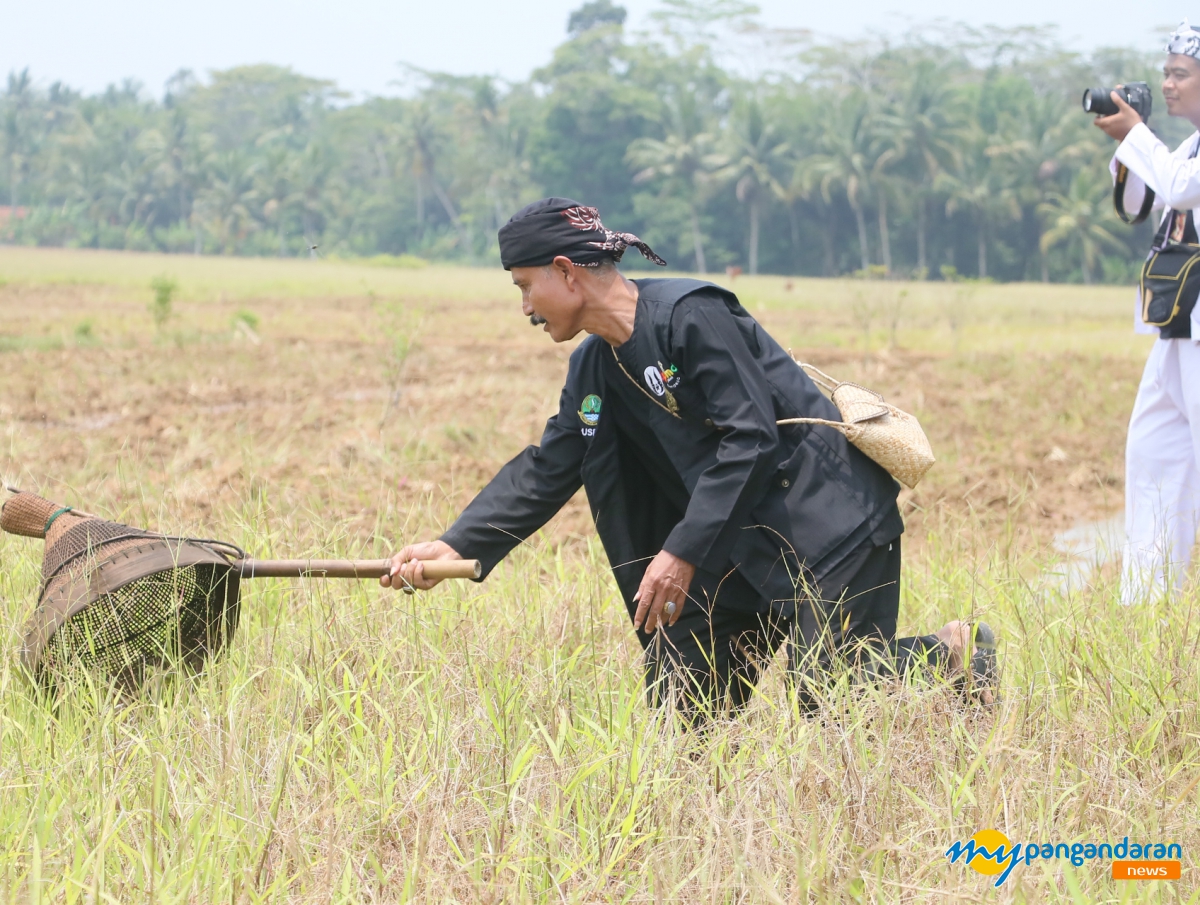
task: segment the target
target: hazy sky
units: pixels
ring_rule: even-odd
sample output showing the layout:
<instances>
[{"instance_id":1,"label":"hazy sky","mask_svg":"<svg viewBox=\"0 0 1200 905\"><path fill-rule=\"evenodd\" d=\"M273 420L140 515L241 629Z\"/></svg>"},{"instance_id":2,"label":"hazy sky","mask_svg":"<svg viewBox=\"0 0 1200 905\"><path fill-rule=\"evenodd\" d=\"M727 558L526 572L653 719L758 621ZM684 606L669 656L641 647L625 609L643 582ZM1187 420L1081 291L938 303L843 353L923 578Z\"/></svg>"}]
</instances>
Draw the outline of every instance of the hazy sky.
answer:
<instances>
[{"instance_id":1,"label":"hazy sky","mask_svg":"<svg viewBox=\"0 0 1200 905\"><path fill-rule=\"evenodd\" d=\"M181 67L198 72L259 61L288 65L303 73L335 80L354 93L395 93L400 60L425 68L458 73L489 73L520 80L549 59L552 48L564 38L567 15L583 0L428 0L421 2L386 0L206 0L189 4L165 0L0 0L0 75L28 66L37 83L59 80L92 92L130 76L141 81L150 93L160 95L164 81ZM1133 45L1149 50L1163 46L1163 23L1176 24L1189 9L1160 0L1131 3L1125 0L1005 0L965 5L959 0L857 0L839 3L804 0L761 0L763 24L847 37L945 18L980 25L1054 24L1067 45L1085 50L1103 44ZM655 0L625 0L631 28L645 27ZM1200 9L1192 11L1200 25Z\"/></svg>"}]
</instances>

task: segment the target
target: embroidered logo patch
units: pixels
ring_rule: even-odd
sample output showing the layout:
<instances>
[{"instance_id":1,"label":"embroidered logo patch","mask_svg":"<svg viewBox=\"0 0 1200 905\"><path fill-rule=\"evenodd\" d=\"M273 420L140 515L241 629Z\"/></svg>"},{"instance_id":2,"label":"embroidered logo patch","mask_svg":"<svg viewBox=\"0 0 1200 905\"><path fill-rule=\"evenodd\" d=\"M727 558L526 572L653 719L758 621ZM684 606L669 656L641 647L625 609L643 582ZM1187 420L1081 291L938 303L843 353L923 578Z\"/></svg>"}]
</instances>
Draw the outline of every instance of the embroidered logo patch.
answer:
<instances>
[{"instance_id":1,"label":"embroidered logo patch","mask_svg":"<svg viewBox=\"0 0 1200 905\"><path fill-rule=\"evenodd\" d=\"M644 372L644 379L651 392L658 396L663 396L666 390L661 373L658 367L652 366L648 366Z\"/></svg>"},{"instance_id":2,"label":"embroidered logo patch","mask_svg":"<svg viewBox=\"0 0 1200 905\"><path fill-rule=\"evenodd\" d=\"M677 366L672 364L667 369L662 369L661 362L658 363L661 373L661 377L667 389L674 389L678 387L680 380Z\"/></svg>"},{"instance_id":3,"label":"embroidered logo patch","mask_svg":"<svg viewBox=\"0 0 1200 905\"><path fill-rule=\"evenodd\" d=\"M601 411L602 401L598 395L590 394L583 399L578 415L584 424L593 427L598 423Z\"/></svg>"}]
</instances>

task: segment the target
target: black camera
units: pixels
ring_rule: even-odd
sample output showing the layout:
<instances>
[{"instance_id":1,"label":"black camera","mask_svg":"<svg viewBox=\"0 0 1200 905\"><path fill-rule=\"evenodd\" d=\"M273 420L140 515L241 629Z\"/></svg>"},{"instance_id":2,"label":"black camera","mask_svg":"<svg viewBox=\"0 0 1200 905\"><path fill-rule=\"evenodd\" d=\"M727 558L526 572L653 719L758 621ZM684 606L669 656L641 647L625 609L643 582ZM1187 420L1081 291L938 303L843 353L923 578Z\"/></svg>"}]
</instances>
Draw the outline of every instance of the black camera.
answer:
<instances>
[{"instance_id":1,"label":"black camera","mask_svg":"<svg viewBox=\"0 0 1200 905\"><path fill-rule=\"evenodd\" d=\"M1152 109L1152 93L1146 82L1132 82L1112 90L1105 87L1094 87L1084 91L1082 101L1083 110L1087 113L1102 116L1116 114L1120 110L1110 96L1110 92L1114 91L1139 114L1143 122L1147 122L1150 117Z\"/></svg>"}]
</instances>

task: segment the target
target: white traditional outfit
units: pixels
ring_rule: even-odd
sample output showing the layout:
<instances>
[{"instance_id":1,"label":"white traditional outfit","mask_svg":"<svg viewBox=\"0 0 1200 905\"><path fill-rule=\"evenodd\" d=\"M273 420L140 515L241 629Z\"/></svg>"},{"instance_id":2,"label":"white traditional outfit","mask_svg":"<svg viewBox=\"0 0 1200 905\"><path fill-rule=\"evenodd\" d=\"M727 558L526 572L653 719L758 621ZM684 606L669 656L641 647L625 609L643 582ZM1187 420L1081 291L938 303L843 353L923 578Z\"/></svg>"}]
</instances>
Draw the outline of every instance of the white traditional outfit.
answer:
<instances>
[{"instance_id":1,"label":"white traditional outfit","mask_svg":"<svg viewBox=\"0 0 1200 905\"><path fill-rule=\"evenodd\" d=\"M1185 577L1200 518L1200 307L1195 296L1180 299L1180 312L1168 326L1150 326L1143 321L1144 300L1140 291L1135 308L1135 331L1160 336L1150 353L1139 388L1130 422L1126 448L1126 541L1123 549L1122 602L1130 605L1179 586ZM1125 210L1139 209L1147 186L1156 194L1154 209L1163 209L1163 236L1196 243L1194 224L1200 223L1200 133L1194 133L1173 152L1141 122L1132 129L1118 147L1111 166L1115 177L1120 163L1128 170L1125 188ZM1185 23L1172 36L1167 51L1200 58L1200 34Z\"/></svg>"}]
</instances>

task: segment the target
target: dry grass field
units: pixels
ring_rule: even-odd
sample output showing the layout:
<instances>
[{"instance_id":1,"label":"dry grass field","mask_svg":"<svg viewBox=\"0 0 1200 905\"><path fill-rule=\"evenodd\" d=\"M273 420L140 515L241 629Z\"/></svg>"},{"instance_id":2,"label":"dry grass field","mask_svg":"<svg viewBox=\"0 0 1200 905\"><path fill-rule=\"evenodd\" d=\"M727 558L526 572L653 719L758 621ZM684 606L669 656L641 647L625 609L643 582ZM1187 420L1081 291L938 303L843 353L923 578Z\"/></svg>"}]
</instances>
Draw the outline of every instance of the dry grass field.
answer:
<instances>
[{"instance_id":1,"label":"dry grass field","mask_svg":"<svg viewBox=\"0 0 1200 905\"><path fill-rule=\"evenodd\" d=\"M740 277L732 287L784 346L841 378L867 383L922 419L940 462L903 504L908 529L902 633L958 618L984 617L1001 631L1005 701L987 714L960 709L943 687L893 687L833 694L819 720L798 716L776 668L745 715L698 739L643 703L635 641L580 496L482 584L449 584L414 598L351 582L259 581L245 587L242 624L230 651L201 675L161 684L143 698L81 691L52 709L39 702L15 655L37 592L41 542L0 536L0 902L1200 902L1194 829L1200 824L1200 633L1196 595L1130 610L1116 605L1111 567L1068 595L1052 579L1054 534L1121 509L1124 429L1149 341L1131 334L1131 290L1106 287L895 283ZM402 269L333 261L240 260L0 248L0 473L5 481L131 524L230 540L261 556L378 556L437 533L501 464L535 438L555 404L569 351L528 326L502 270ZM992 826L1019 842L1179 841L1185 868L1180 882L1115 882L1106 862L1022 864L1002 886L942 856L949 844ZM177 284L169 317L154 319L152 281L164 275Z\"/></svg>"}]
</instances>

